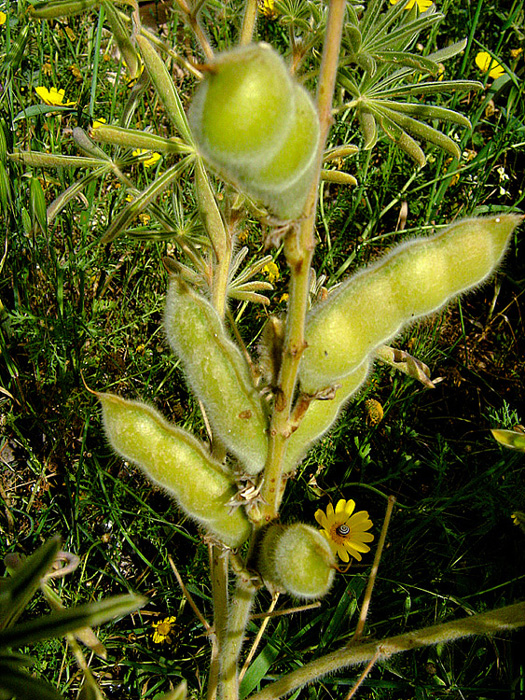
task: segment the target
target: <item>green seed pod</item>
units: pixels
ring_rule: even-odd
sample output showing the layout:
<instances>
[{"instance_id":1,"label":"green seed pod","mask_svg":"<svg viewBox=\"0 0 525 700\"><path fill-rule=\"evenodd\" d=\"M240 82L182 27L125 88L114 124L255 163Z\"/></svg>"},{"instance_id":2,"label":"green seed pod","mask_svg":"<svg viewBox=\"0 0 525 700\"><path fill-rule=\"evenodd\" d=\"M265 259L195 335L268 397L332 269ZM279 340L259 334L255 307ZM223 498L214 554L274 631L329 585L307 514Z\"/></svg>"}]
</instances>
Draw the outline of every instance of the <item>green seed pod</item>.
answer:
<instances>
[{"instance_id":1,"label":"green seed pod","mask_svg":"<svg viewBox=\"0 0 525 700\"><path fill-rule=\"evenodd\" d=\"M358 367L373 350L393 337L408 323L437 310L453 297L482 282L491 274L503 256L511 233L522 220L521 216L509 214L492 217L467 219L453 225L437 236L426 239L416 239L400 245L376 264L354 275L323 303L313 309L308 319L305 334L307 345L300 367L300 379L302 390L312 394L337 382Z\"/></svg>"},{"instance_id":2,"label":"green seed pod","mask_svg":"<svg viewBox=\"0 0 525 700\"><path fill-rule=\"evenodd\" d=\"M97 395L102 407L103 421L107 437L113 449L125 459L137 465L150 480L167 490L184 512L199 523L207 531L230 547L240 546L250 535L250 525L242 508L233 509L227 504L236 492L234 481L191 434L170 424L154 409L138 401L128 401L111 394L102 393Z\"/></svg>"},{"instance_id":3,"label":"green seed pod","mask_svg":"<svg viewBox=\"0 0 525 700\"><path fill-rule=\"evenodd\" d=\"M258 568L265 582L272 589L290 594L298 598L317 599L326 595L332 584L335 572L335 559L327 541L317 529L307 525L299 523L290 526L272 525L267 529L261 542L258 559Z\"/></svg>"},{"instance_id":4,"label":"green seed pod","mask_svg":"<svg viewBox=\"0 0 525 700\"><path fill-rule=\"evenodd\" d=\"M237 48L217 56L196 92L189 113L190 125L204 157L217 167L236 170L239 166L251 168L261 167L270 161L285 140L294 114L293 83L290 75L281 57L267 44L262 43Z\"/></svg>"},{"instance_id":5,"label":"green seed pod","mask_svg":"<svg viewBox=\"0 0 525 700\"><path fill-rule=\"evenodd\" d=\"M216 311L208 300L191 290L181 278L175 275L171 279L165 310L165 328L170 345L181 361L190 386L196 395L203 403L212 426L224 444L242 463L247 473L253 475L261 471L265 464L268 446L267 419L261 398L253 384L249 368L240 350L229 338L222 322Z\"/></svg>"},{"instance_id":6,"label":"green seed pod","mask_svg":"<svg viewBox=\"0 0 525 700\"><path fill-rule=\"evenodd\" d=\"M294 471L312 446L334 425L348 401L355 394L365 381L368 375L370 364L368 358L362 365L347 376L339 380L341 385L337 390L334 398L325 400L314 400L309 406L298 427L287 440L283 468L283 475Z\"/></svg>"},{"instance_id":7,"label":"green seed pod","mask_svg":"<svg viewBox=\"0 0 525 700\"><path fill-rule=\"evenodd\" d=\"M196 141L203 156L226 179L232 182L249 195L261 201L283 220L296 218L301 214L314 172L319 139L319 121L317 111L307 91L292 79L281 57L265 43L242 48L220 55L197 91L189 114Z\"/></svg>"}]
</instances>

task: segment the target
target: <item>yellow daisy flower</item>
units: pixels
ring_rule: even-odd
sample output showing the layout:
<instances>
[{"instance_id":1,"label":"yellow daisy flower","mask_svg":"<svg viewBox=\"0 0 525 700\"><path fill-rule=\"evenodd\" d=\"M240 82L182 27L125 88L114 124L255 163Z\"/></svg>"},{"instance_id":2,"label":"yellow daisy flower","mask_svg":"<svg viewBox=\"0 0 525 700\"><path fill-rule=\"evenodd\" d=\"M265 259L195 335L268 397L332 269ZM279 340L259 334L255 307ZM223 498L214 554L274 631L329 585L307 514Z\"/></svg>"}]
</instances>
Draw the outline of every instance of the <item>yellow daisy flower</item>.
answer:
<instances>
[{"instance_id":1,"label":"yellow daisy flower","mask_svg":"<svg viewBox=\"0 0 525 700\"><path fill-rule=\"evenodd\" d=\"M64 101L65 93L65 89L57 89L56 87L52 87L49 89L43 86L40 86L35 88L37 94L45 104L55 106L74 106L77 102L69 101Z\"/></svg>"},{"instance_id":2,"label":"yellow daisy flower","mask_svg":"<svg viewBox=\"0 0 525 700\"><path fill-rule=\"evenodd\" d=\"M475 58L475 63L482 72L488 72L490 78L496 79L505 74L505 70L501 64L497 61L486 51L480 51Z\"/></svg>"},{"instance_id":3,"label":"yellow daisy flower","mask_svg":"<svg viewBox=\"0 0 525 700\"><path fill-rule=\"evenodd\" d=\"M409 10L413 8L416 3L420 12L424 12L430 8L433 4L432 0L409 0L408 4L406 5L405 10ZM390 4L396 4L401 0L390 0Z\"/></svg>"},{"instance_id":4,"label":"yellow daisy flower","mask_svg":"<svg viewBox=\"0 0 525 700\"><path fill-rule=\"evenodd\" d=\"M146 169L154 165L161 159L161 155L156 152L151 152L146 149L137 149L132 152L133 156L139 157L148 154L150 154L148 158L141 160L142 164Z\"/></svg>"},{"instance_id":5,"label":"yellow daisy flower","mask_svg":"<svg viewBox=\"0 0 525 700\"><path fill-rule=\"evenodd\" d=\"M154 643L159 644L166 642L171 643L172 640L170 635L173 633L175 625L173 624L177 621L175 616L169 616L158 622L153 623L152 627L154 628L153 641Z\"/></svg>"},{"instance_id":6,"label":"yellow daisy flower","mask_svg":"<svg viewBox=\"0 0 525 700\"><path fill-rule=\"evenodd\" d=\"M349 554L358 561L362 560L361 553L366 553L370 551L370 547L364 543L373 541L374 536L366 531L370 529L373 524L365 510L354 513L355 507L355 501L351 500L339 499L334 510L332 503L328 505L326 513L320 509L315 512L315 519L323 529L321 533L327 540L333 552L344 562L349 562Z\"/></svg>"}]
</instances>

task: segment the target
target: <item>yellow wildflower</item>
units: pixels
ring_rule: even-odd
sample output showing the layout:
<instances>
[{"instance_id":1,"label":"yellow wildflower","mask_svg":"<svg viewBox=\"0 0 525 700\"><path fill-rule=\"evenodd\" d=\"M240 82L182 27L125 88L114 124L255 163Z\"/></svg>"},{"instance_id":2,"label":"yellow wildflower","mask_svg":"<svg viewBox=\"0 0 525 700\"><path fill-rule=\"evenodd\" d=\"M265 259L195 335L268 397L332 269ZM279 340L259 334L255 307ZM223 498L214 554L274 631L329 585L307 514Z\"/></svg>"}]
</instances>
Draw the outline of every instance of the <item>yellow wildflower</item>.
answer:
<instances>
[{"instance_id":1,"label":"yellow wildflower","mask_svg":"<svg viewBox=\"0 0 525 700\"><path fill-rule=\"evenodd\" d=\"M93 121L92 128L94 130L105 124L106 124L106 119L102 117L100 117L100 118Z\"/></svg>"},{"instance_id":2,"label":"yellow wildflower","mask_svg":"<svg viewBox=\"0 0 525 700\"><path fill-rule=\"evenodd\" d=\"M497 61L486 51L480 51L475 58L475 62L479 69L484 73L488 72L490 78L496 79L502 76L505 72L505 70L501 64Z\"/></svg>"},{"instance_id":3,"label":"yellow wildflower","mask_svg":"<svg viewBox=\"0 0 525 700\"><path fill-rule=\"evenodd\" d=\"M64 101L65 93L65 89L57 89L56 87L52 87L48 90L45 86L40 86L35 88L37 94L45 104L55 106L74 106L77 102L68 101Z\"/></svg>"},{"instance_id":4,"label":"yellow wildflower","mask_svg":"<svg viewBox=\"0 0 525 700\"><path fill-rule=\"evenodd\" d=\"M274 0L259 0L259 12L267 18L272 19L276 17L276 14L274 4Z\"/></svg>"},{"instance_id":5,"label":"yellow wildflower","mask_svg":"<svg viewBox=\"0 0 525 700\"><path fill-rule=\"evenodd\" d=\"M0 11L0 25L2 25L6 23L7 17L6 13Z\"/></svg>"},{"instance_id":6,"label":"yellow wildflower","mask_svg":"<svg viewBox=\"0 0 525 700\"><path fill-rule=\"evenodd\" d=\"M433 4L432 0L410 0L405 7L405 10L409 10L413 8L416 3L420 12L424 12L430 8ZM396 4L401 0L390 0L390 4Z\"/></svg>"},{"instance_id":7,"label":"yellow wildflower","mask_svg":"<svg viewBox=\"0 0 525 700\"><path fill-rule=\"evenodd\" d=\"M320 509L315 512L315 519L323 529L321 533L327 540L333 552L345 562L349 562L349 555L353 556L358 562L362 560L361 553L366 553L370 551L370 547L364 543L373 541L374 536L366 531L370 529L373 524L365 510L354 513L356 501L341 499L337 502L335 511L332 504L328 505L326 513Z\"/></svg>"},{"instance_id":8,"label":"yellow wildflower","mask_svg":"<svg viewBox=\"0 0 525 700\"><path fill-rule=\"evenodd\" d=\"M156 152L152 152L146 149L137 149L132 152L132 156L140 157L150 153L149 157L148 157L141 161L142 165L146 168L148 168L154 165L161 159L161 155Z\"/></svg>"},{"instance_id":9,"label":"yellow wildflower","mask_svg":"<svg viewBox=\"0 0 525 700\"><path fill-rule=\"evenodd\" d=\"M511 49L510 54L513 59L515 59L519 57L523 52L523 48L521 47L519 47L515 49Z\"/></svg>"},{"instance_id":10,"label":"yellow wildflower","mask_svg":"<svg viewBox=\"0 0 525 700\"><path fill-rule=\"evenodd\" d=\"M176 617L171 616L165 618L159 622L153 623L154 632L153 637L153 643L160 644L166 642L171 643L172 639L170 635L173 633L175 625L174 624L176 621Z\"/></svg>"},{"instance_id":11,"label":"yellow wildflower","mask_svg":"<svg viewBox=\"0 0 525 700\"><path fill-rule=\"evenodd\" d=\"M263 272L267 274L269 282L272 284L274 281L279 279L280 275L278 265L272 261L268 263L263 267Z\"/></svg>"}]
</instances>

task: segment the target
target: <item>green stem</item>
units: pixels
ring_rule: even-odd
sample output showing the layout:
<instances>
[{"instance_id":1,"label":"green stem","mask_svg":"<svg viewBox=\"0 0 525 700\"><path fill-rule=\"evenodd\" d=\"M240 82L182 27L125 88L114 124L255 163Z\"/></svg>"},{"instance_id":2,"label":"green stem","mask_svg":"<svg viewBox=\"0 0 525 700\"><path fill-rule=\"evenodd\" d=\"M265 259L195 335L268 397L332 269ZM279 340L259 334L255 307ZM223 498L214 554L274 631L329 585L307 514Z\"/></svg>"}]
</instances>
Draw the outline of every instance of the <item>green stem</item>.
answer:
<instances>
[{"instance_id":1,"label":"green stem","mask_svg":"<svg viewBox=\"0 0 525 700\"><path fill-rule=\"evenodd\" d=\"M493 611L475 615L459 620L431 626L382 640L343 648L322 657L284 676L261 691L250 696L249 700L275 700L327 674L336 672L343 668L368 662L376 656L382 659L386 659L398 653L435 644L448 642L465 636L491 634L512 630L525 625L525 601Z\"/></svg>"},{"instance_id":2,"label":"green stem","mask_svg":"<svg viewBox=\"0 0 525 700\"><path fill-rule=\"evenodd\" d=\"M291 275L285 342L278 391L273 412L270 430L269 452L261 494L265 504L262 510L264 523L277 517L282 492L281 485L281 473L287 438L290 433L289 421L300 360L305 347L304 330L309 298L310 268L315 246L315 221L320 175L328 132L332 123L332 101L337 73L346 0L332 0L330 4L317 96L317 103L320 125L320 136L316 172L302 216L297 227L292 225L285 239L285 252Z\"/></svg>"},{"instance_id":3,"label":"green stem","mask_svg":"<svg viewBox=\"0 0 525 700\"><path fill-rule=\"evenodd\" d=\"M239 684L238 679L238 661L247 624L257 589L248 575L240 574L238 578L230 607L228 623L220 656L220 678L221 700L237 700Z\"/></svg>"},{"instance_id":4,"label":"green stem","mask_svg":"<svg viewBox=\"0 0 525 700\"><path fill-rule=\"evenodd\" d=\"M248 45L252 40L255 28L257 18L258 0L246 0L246 3L240 39L240 45Z\"/></svg>"},{"instance_id":5,"label":"green stem","mask_svg":"<svg viewBox=\"0 0 525 700\"><path fill-rule=\"evenodd\" d=\"M207 700L216 700L220 667L219 659L227 624L228 614L228 575L229 559L227 551L217 545L211 544L209 548L214 620L214 633L212 643L212 649L207 690Z\"/></svg>"}]
</instances>

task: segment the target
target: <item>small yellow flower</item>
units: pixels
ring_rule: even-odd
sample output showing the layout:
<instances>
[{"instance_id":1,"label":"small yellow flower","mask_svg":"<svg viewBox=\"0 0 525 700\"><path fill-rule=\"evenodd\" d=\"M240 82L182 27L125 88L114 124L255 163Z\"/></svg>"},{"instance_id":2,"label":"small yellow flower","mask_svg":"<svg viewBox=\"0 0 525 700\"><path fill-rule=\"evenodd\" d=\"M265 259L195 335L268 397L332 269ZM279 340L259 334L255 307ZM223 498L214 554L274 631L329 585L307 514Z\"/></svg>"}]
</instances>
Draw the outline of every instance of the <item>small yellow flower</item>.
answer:
<instances>
[{"instance_id":1,"label":"small yellow flower","mask_svg":"<svg viewBox=\"0 0 525 700\"><path fill-rule=\"evenodd\" d=\"M272 284L274 281L279 279L280 275L279 269L276 263L272 261L266 264L263 268L263 272L267 274L269 282Z\"/></svg>"},{"instance_id":2,"label":"small yellow flower","mask_svg":"<svg viewBox=\"0 0 525 700\"><path fill-rule=\"evenodd\" d=\"M505 74L505 70L498 61L496 61L487 51L480 51L475 58L475 62L479 69L484 73L488 72L490 78L496 79Z\"/></svg>"},{"instance_id":3,"label":"small yellow flower","mask_svg":"<svg viewBox=\"0 0 525 700\"><path fill-rule=\"evenodd\" d=\"M370 529L373 524L365 510L354 513L356 503L352 500L340 499L336 505L335 512L332 504L328 505L326 513L320 509L315 512L315 519L323 529L321 533L327 540L333 552L344 562L348 562L351 554L358 562L362 560L361 553L366 553L370 551L370 547L364 543L373 541L374 536L366 531Z\"/></svg>"},{"instance_id":4,"label":"small yellow flower","mask_svg":"<svg viewBox=\"0 0 525 700\"><path fill-rule=\"evenodd\" d=\"M432 0L409 0L408 4L406 5L405 10L409 10L413 8L416 3L420 12L424 12L430 8L433 4ZM396 4L401 0L390 0L390 4Z\"/></svg>"},{"instance_id":5,"label":"small yellow flower","mask_svg":"<svg viewBox=\"0 0 525 700\"><path fill-rule=\"evenodd\" d=\"M259 0L259 12L268 19L272 19L276 17L276 14L274 4L274 0Z\"/></svg>"},{"instance_id":6,"label":"small yellow flower","mask_svg":"<svg viewBox=\"0 0 525 700\"><path fill-rule=\"evenodd\" d=\"M2 25L6 23L7 17L6 13L0 11L0 25Z\"/></svg>"},{"instance_id":7,"label":"small yellow flower","mask_svg":"<svg viewBox=\"0 0 525 700\"><path fill-rule=\"evenodd\" d=\"M146 168L148 168L154 165L161 159L161 155L156 152L152 152L146 149L137 149L132 152L132 155L138 157L143 156L150 153L149 157L148 157L141 161L142 165Z\"/></svg>"},{"instance_id":8,"label":"small yellow flower","mask_svg":"<svg viewBox=\"0 0 525 700\"><path fill-rule=\"evenodd\" d=\"M172 616L170 617L165 617L162 621L153 623L154 632L153 637L153 642L157 644L161 644L165 642L171 643L172 640L170 636L174 630L174 624L176 621L176 617Z\"/></svg>"},{"instance_id":9,"label":"small yellow flower","mask_svg":"<svg viewBox=\"0 0 525 700\"><path fill-rule=\"evenodd\" d=\"M65 89L57 89L56 87L52 87L48 90L46 87L41 86L34 88L37 94L45 104L55 106L74 106L77 102L64 101L65 93Z\"/></svg>"},{"instance_id":10,"label":"small yellow flower","mask_svg":"<svg viewBox=\"0 0 525 700\"><path fill-rule=\"evenodd\" d=\"M100 118L93 121L92 128L94 130L105 124L106 124L106 119L102 117L100 117Z\"/></svg>"},{"instance_id":11,"label":"small yellow flower","mask_svg":"<svg viewBox=\"0 0 525 700\"><path fill-rule=\"evenodd\" d=\"M511 57L514 59L518 58L523 52L523 48L521 47L519 47L515 49L511 49L510 52Z\"/></svg>"},{"instance_id":12,"label":"small yellow flower","mask_svg":"<svg viewBox=\"0 0 525 700\"><path fill-rule=\"evenodd\" d=\"M376 425L382 421L384 414L384 410L380 402L375 399L367 399L365 402L365 407L367 414L367 418L368 422L372 425Z\"/></svg>"}]
</instances>

